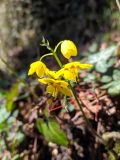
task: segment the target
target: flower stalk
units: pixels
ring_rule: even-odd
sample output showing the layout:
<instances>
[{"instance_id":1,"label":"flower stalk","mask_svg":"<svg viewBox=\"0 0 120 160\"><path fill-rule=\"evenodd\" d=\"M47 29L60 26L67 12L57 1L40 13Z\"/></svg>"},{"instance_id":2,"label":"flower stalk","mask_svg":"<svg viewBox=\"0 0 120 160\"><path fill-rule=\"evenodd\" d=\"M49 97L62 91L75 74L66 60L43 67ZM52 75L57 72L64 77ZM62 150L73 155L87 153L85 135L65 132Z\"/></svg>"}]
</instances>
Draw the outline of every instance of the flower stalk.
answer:
<instances>
[{"instance_id":1,"label":"flower stalk","mask_svg":"<svg viewBox=\"0 0 120 160\"><path fill-rule=\"evenodd\" d=\"M68 81L70 88L75 99L82 113L84 118L87 123L89 122L82 108L79 100L78 99L73 87L72 86L70 82L71 81ZM60 67L61 69L63 66L61 62L56 53L55 51L54 54L53 52L54 57L58 63L58 64Z\"/></svg>"},{"instance_id":2,"label":"flower stalk","mask_svg":"<svg viewBox=\"0 0 120 160\"><path fill-rule=\"evenodd\" d=\"M53 53L49 53L44 55L40 58L40 61L42 61L42 59L48 56L53 56Z\"/></svg>"},{"instance_id":3,"label":"flower stalk","mask_svg":"<svg viewBox=\"0 0 120 160\"><path fill-rule=\"evenodd\" d=\"M83 70L92 68L92 64L83 64L78 61L74 62L70 62L66 64L65 63L64 67L56 52L60 44L61 46L61 52L63 56L67 59L70 59L72 55L73 56L77 56L77 49L75 45L72 41L68 40L60 41L53 50L49 45L49 41L43 38L42 44L40 45L45 46L46 46L50 53L43 55L40 59L40 61L33 62L30 66L30 68L28 72L28 75L32 75L32 74L36 73L39 78L38 80L39 82L44 84L47 85L46 90L46 92L50 94L54 97L56 98L57 97L59 92L67 96L69 96L73 95L73 96L75 100L78 105L84 119L89 128L89 129L94 137L96 136L100 139L103 144L105 144L105 142L101 136L97 134L86 116L82 106L81 102L78 98L74 88L71 84L71 81L76 82L79 72L79 70ZM57 62L60 68L60 70L56 71L52 71L49 69L47 67L41 60L48 56L53 56Z\"/></svg>"},{"instance_id":4,"label":"flower stalk","mask_svg":"<svg viewBox=\"0 0 120 160\"><path fill-rule=\"evenodd\" d=\"M104 145L105 143L105 142L101 136L96 133L96 132L91 125L91 124L85 114L83 110L82 105L77 96L74 89L71 84L69 80L68 79L69 86L72 92L73 96L77 103L79 107L81 112L82 112L83 117L86 123L87 124L88 124L89 129L90 129L93 136L95 136L95 135L101 140ZM59 67L62 68L63 67L62 63L56 53L57 52L53 52L54 57L58 63Z\"/></svg>"}]
</instances>

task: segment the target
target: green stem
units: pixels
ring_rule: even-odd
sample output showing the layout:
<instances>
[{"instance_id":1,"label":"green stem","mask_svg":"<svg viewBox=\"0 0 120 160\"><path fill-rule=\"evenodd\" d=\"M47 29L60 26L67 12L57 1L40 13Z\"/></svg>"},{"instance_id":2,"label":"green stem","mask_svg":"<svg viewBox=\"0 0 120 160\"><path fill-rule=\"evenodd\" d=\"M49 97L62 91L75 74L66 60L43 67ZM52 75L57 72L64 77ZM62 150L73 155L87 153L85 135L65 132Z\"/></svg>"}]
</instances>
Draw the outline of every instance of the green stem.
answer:
<instances>
[{"instance_id":1,"label":"green stem","mask_svg":"<svg viewBox=\"0 0 120 160\"><path fill-rule=\"evenodd\" d=\"M93 135L94 137L95 135L100 139L101 139L102 142L105 143L102 137L96 133L96 132L91 125L91 124L87 118L83 110L82 105L78 98L77 97L77 96L74 89L71 84L70 81L68 81L70 88L72 92L73 96L77 103L80 109L80 110L82 113L84 119L88 125L88 126L91 131L91 132Z\"/></svg>"},{"instance_id":2,"label":"green stem","mask_svg":"<svg viewBox=\"0 0 120 160\"><path fill-rule=\"evenodd\" d=\"M56 53L56 51L58 47L62 42L63 41L59 42L56 46L54 50L49 46L46 44L44 45L48 48L47 49L51 51L53 53L49 53L44 55L40 58L40 60L45 57L51 55L53 55L55 58L60 68L62 68L63 65L62 64Z\"/></svg>"},{"instance_id":3,"label":"green stem","mask_svg":"<svg viewBox=\"0 0 120 160\"><path fill-rule=\"evenodd\" d=\"M51 49L51 51L52 51L55 58L60 68L64 67L63 66L55 51Z\"/></svg>"},{"instance_id":4,"label":"green stem","mask_svg":"<svg viewBox=\"0 0 120 160\"><path fill-rule=\"evenodd\" d=\"M90 130L91 130L91 132L93 135L94 137L96 135L100 140L101 138L102 143L106 144L105 143L105 142L102 137L98 135L94 129L92 128L91 124L87 118L83 110L82 105L77 96L75 91L70 82L71 81L68 81L70 88L72 92L73 96L75 99L79 107L81 112L82 112L83 117L88 125ZM55 52L52 50L54 56L60 67L61 69L63 65L62 64L56 53L57 52Z\"/></svg>"},{"instance_id":5,"label":"green stem","mask_svg":"<svg viewBox=\"0 0 120 160\"><path fill-rule=\"evenodd\" d=\"M74 89L71 84L70 81L68 81L70 88L73 94L74 98L76 101L80 109L85 120L89 125L89 121L86 116L83 110L82 105L78 99Z\"/></svg>"},{"instance_id":6,"label":"green stem","mask_svg":"<svg viewBox=\"0 0 120 160\"><path fill-rule=\"evenodd\" d=\"M56 54L57 49L59 46L63 41L60 41L55 47L54 51Z\"/></svg>"},{"instance_id":7,"label":"green stem","mask_svg":"<svg viewBox=\"0 0 120 160\"><path fill-rule=\"evenodd\" d=\"M40 61L44 58L48 56L53 56L53 53L49 53L44 55L40 58Z\"/></svg>"},{"instance_id":8,"label":"green stem","mask_svg":"<svg viewBox=\"0 0 120 160\"><path fill-rule=\"evenodd\" d=\"M87 123L89 122L82 108L79 100L78 99L73 87L72 86L70 82L71 81L68 81L70 88L77 103L82 113L84 118ZM53 54L60 67L61 69L63 65L62 64L56 53L57 52L53 52Z\"/></svg>"}]
</instances>

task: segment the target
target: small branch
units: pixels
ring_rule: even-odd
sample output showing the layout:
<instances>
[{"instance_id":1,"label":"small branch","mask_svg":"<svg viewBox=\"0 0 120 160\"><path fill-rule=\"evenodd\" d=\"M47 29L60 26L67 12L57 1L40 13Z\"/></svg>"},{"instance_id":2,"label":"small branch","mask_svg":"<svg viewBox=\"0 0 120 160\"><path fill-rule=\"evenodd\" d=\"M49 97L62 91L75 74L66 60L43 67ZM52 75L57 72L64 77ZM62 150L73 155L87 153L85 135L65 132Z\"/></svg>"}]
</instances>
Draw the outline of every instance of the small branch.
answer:
<instances>
[{"instance_id":1,"label":"small branch","mask_svg":"<svg viewBox=\"0 0 120 160\"><path fill-rule=\"evenodd\" d=\"M56 52L58 47L59 47L59 45L64 41L60 41L56 46L54 50L54 52Z\"/></svg>"},{"instance_id":2,"label":"small branch","mask_svg":"<svg viewBox=\"0 0 120 160\"><path fill-rule=\"evenodd\" d=\"M40 58L40 61L44 58L48 56L53 56L53 53L49 53L44 55Z\"/></svg>"},{"instance_id":3,"label":"small branch","mask_svg":"<svg viewBox=\"0 0 120 160\"><path fill-rule=\"evenodd\" d=\"M56 53L56 51L55 53L53 49L52 51L54 56L60 68L62 68L63 65L62 64Z\"/></svg>"}]
</instances>

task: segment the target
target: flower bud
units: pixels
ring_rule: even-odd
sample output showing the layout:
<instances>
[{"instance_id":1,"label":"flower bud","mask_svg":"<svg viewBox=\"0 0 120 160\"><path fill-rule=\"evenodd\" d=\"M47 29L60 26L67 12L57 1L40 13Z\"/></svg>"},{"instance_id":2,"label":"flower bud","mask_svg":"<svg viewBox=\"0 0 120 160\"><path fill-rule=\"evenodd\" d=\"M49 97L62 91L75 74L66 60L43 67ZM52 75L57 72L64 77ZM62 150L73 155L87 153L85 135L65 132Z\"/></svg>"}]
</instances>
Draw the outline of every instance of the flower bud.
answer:
<instances>
[{"instance_id":1,"label":"flower bud","mask_svg":"<svg viewBox=\"0 0 120 160\"><path fill-rule=\"evenodd\" d=\"M71 56L77 56L77 49L75 45L72 41L68 40L64 40L61 45L61 52L65 58L70 59Z\"/></svg>"}]
</instances>

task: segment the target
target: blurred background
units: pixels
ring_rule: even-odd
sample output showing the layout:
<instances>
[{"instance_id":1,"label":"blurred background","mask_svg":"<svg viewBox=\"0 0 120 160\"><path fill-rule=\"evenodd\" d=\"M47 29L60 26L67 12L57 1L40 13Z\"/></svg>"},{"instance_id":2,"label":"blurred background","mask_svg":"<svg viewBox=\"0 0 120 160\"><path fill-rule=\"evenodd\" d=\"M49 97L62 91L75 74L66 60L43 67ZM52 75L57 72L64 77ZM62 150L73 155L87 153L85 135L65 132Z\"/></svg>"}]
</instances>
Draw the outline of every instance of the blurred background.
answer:
<instances>
[{"instance_id":1,"label":"blurred background","mask_svg":"<svg viewBox=\"0 0 120 160\"><path fill-rule=\"evenodd\" d=\"M0 3L0 57L6 61L6 62L11 64L14 69L20 71L27 68L31 61L35 60L36 57L45 53L46 51L40 45L41 40L43 36L50 41L51 46L55 45L61 40L66 39L70 39L74 41L77 45L81 53L82 49L83 50L94 40L100 43L102 37L107 37L108 39L112 36L109 34L115 30L119 29L119 24L118 20L119 14L118 8L115 1L107 0L90 0L86 1L82 0L38 0L35 1L31 0L1 0ZM6 72L7 66L0 61L0 70Z\"/></svg>"},{"instance_id":2,"label":"blurred background","mask_svg":"<svg viewBox=\"0 0 120 160\"><path fill-rule=\"evenodd\" d=\"M120 5L116 3L120 0L33 0L0 0L0 160L36 160L41 158L41 160L88 160L116 160L116 155L120 156L120 139L118 142L114 137L110 139L109 148L112 152L99 142L97 138L94 139L87 129L87 125L85 124L77 105L71 97L66 104L66 99L63 99L62 96L55 100L50 97L50 95L45 95L45 86L39 83L37 79L33 76L28 77L27 73L31 63L37 60L44 54L50 52L45 48L40 45L43 37L49 41L51 47L54 47L59 41L67 39L74 41L78 49L78 56L76 59L81 62L93 64L94 68L87 73L83 71L80 75L80 84L76 87L76 91L81 102L82 97L87 100L86 108L83 104L86 114L92 123L91 123L98 133L102 135L107 132L117 133L118 137L120 128L120 54ZM48 128L48 123L45 115L44 108L47 108L51 114L56 120L57 129L52 125L53 129L50 133L50 129L44 130L46 136L43 136L41 131L39 134L36 124L37 119L40 117ZM61 128L64 130L68 137L70 146L66 148L57 144L61 144L61 136L63 141L65 139L61 135ZM56 64L52 57L45 58L47 67L55 69ZM47 142L46 139L50 134L55 143ZM60 137L60 143L57 143L56 137ZM61 109L55 110L55 108L59 107L63 106ZM61 56L63 62L65 62L65 58ZM60 53L58 48L58 55ZM52 133L55 131L56 135Z\"/></svg>"}]
</instances>

